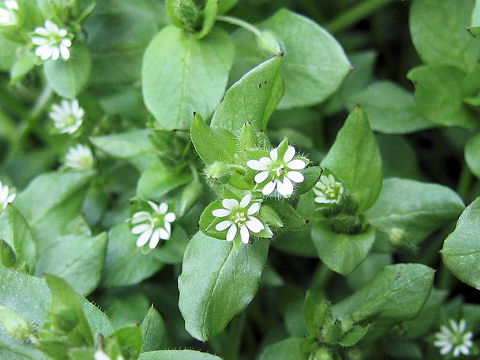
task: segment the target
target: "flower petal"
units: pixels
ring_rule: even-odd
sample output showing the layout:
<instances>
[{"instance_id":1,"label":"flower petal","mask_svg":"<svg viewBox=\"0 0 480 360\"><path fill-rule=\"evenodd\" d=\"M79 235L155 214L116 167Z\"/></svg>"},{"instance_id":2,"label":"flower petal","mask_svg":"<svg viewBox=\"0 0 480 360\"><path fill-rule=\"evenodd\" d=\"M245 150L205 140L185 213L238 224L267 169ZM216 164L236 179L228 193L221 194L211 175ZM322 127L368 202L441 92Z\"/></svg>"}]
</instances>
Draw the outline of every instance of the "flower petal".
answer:
<instances>
[{"instance_id":1,"label":"flower petal","mask_svg":"<svg viewBox=\"0 0 480 360\"><path fill-rule=\"evenodd\" d=\"M137 247L141 247L145 245L148 241L149 240L151 235L152 235L152 230L150 227L150 229L142 233L137 240L136 245Z\"/></svg>"},{"instance_id":2,"label":"flower petal","mask_svg":"<svg viewBox=\"0 0 480 360\"><path fill-rule=\"evenodd\" d=\"M229 215L230 215L231 211L226 209L216 209L212 211L212 215L219 218L225 217Z\"/></svg>"},{"instance_id":3,"label":"flower petal","mask_svg":"<svg viewBox=\"0 0 480 360\"><path fill-rule=\"evenodd\" d=\"M268 177L269 176L269 172L267 171L263 171L259 173L254 177L254 179L256 183L261 183L265 181Z\"/></svg>"},{"instance_id":4,"label":"flower petal","mask_svg":"<svg viewBox=\"0 0 480 360\"><path fill-rule=\"evenodd\" d=\"M250 243L249 242L249 239L250 235L248 230L246 226L244 225L240 227L240 229L241 241L246 244Z\"/></svg>"},{"instance_id":5,"label":"flower petal","mask_svg":"<svg viewBox=\"0 0 480 360\"><path fill-rule=\"evenodd\" d=\"M290 169L295 170L300 170L304 168L305 168L306 164L303 160L299 159L295 159L287 163L287 167Z\"/></svg>"},{"instance_id":6,"label":"flower petal","mask_svg":"<svg viewBox=\"0 0 480 360\"><path fill-rule=\"evenodd\" d=\"M290 196L293 192L293 184L290 179L289 180L286 176L283 180L283 182L281 181L277 181L277 190L281 196Z\"/></svg>"},{"instance_id":7,"label":"flower petal","mask_svg":"<svg viewBox=\"0 0 480 360\"><path fill-rule=\"evenodd\" d=\"M254 170L260 171L265 170L267 169L267 165L263 164L261 161L257 160L248 160L246 164L247 164L248 167Z\"/></svg>"},{"instance_id":8,"label":"flower petal","mask_svg":"<svg viewBox=\"0 0 480 360\"><path fill-rule=\"evenodd\" d=\"M295 154L295 148L292 146L288 146L288 147L284 155L283 159L285 163L286 163L290 162L293 158Z\"/></svg>"},{"instance_id":9,"label":"flower petal","mask_svg":"<svg viewBox=\"0 0 480 360\"><path fill-rule=\"evenodd\" d=\"M270 155L271 160L276 161L278 158L278 150L279 149L275 148L271 150L269 155Z\"/></svg>"},{"instance_id":10,"label":"flower petal","mask_svg":"<svg viewBox=\"0 0 480 360\"><path fill-rule=\"evenodd\" d=\"M144 223L136 226L131 229L131 232L134 234L140 234L152 228L153 227L149 224Z\"/></svg>"},{"instance_id":11,"label":"flower petal","mask_svg":"<svg viewBox=\"0 0 480 360\"><path fill-rule=\"evenodd\" d=\"M271 194L274 191L276 183L274 180L273 180L266 184L262 190L262 194L266 196Z\"/></svg>"},{"instance_id":12,"label":"flower petal","mask_svg":"<svg viewBox=\"0 0 480 360\"><path fill-rule=\"evenodd\" d=\"M247 225L248 229L255 233L259 233L261 231L265 228L261 221L254 217L250 217L248 221L246 223L246 227Z\"/></svg>"},{"instance_id":13,"label":"flower petal","mask_svg":"<svg viewBox=\"0 0 480 360\"><path fill-rule=\"evenodd\" d=\"M168 211L168 207L167 203L164 202L160 204L158 210L159 208L158 212L163 215Z\"/></svg>"},{"instance_id":14,"label":"flower petal","mask_svg":"<svg viewBox=\"0 0 480 360\"><path fill-rule=\"evenodd\" d=\"M215 226L215 229L218 231L223 231L227 229L227 228L233 224L231 221L227 220L226 220L219 223Z\"/></svg>"},{"instance_id":15,"label":"flower petal","mask_svg":"<svg viewBox=\"0 0 480 360\"><path fill-rule=\"evenodd\" d=\"M170 233L165 230L164 228L160 228L159 230L158 228L159 234L161 239L166 240L170 239Z\"/></svg>"},{"instance_id":16,"label":"flower petal","mask_svg":"<svg viewBox=\"0 0 480 360\"><path fill-rule=\"evenodd\" d=\"M222 202L222 206L226 209L231 210L234 208L239 206L239 202L235 199L223 199Z\"/></svg>"},{"instance_id":17,"label":"flower petal","mask_svg":"<svg viewBox=\"0 0 480 360\"><path fill-rule=\"evenodd\" d=\"M160 211L159 210L159 208L157 204L152 201L147 201L151 208L156 212Z\"/></svg>"},{"instance_id":18,"label":"flower petal","mask_svg":"<svg viewBox=\"0 0 480 360\"><path fill-rule=\"evenodd\" d=\"M287 177L294 182L299 183L303 182L304 180L304 175L301 173L297 171L290 171L287 173Z\"/></svg>"},{"instance_id":19,"label":"flower petal","mask_svg":"<svg viewBox=\"0 0 480 360\"><path fill-rule=\"evenodd\" d=\"M251 195L252 194L248 193L241 199L240 204L239 204L241 208L245 208L250 204L251 200Z\"/></svg>"},{"instance_id":20,"label":"flower petal","mask_svg":"<svg viewBox=\"0 0 480 360\"><path fill-rule=\"evenodd\" d=\"M233 241L235 237L237 232L237 228L235 224L232 224L229 229L226 236L226 240L229 241Z\"/></svg>"},{"instance_id":21,"label":"flower petal","mask_svg":"<svg viewBox=\"0 0 480 360\"><path fill-rule=\"evenodd\" d=\"M166 214L164 219L165 219L166 222L170 223L175 221L176 219L176 215L173 213L171 212Z\"/></svg>"},{"instance_id":22,"label":"flower petal","mask_svg":"<svg viewBox=\"0 0 480 360\"><path fill-rule=\"evenodd\" d=\"M257 202L252 204L247 211L247 214L250 215L256 214L260 209L261 206L260 203Z\"/></svg>"},{"instance_id":23,"label":"flower petal","mask_svg":"<svg viewBox=\"0 0 480 360\"><path fill-rule=\"evenodd\" d=\"M160 239L159 229L158 229L154 231L152 235L149 243L149 247L150 249L154 249L158 244Z\"/></svg>"}]
</instances>

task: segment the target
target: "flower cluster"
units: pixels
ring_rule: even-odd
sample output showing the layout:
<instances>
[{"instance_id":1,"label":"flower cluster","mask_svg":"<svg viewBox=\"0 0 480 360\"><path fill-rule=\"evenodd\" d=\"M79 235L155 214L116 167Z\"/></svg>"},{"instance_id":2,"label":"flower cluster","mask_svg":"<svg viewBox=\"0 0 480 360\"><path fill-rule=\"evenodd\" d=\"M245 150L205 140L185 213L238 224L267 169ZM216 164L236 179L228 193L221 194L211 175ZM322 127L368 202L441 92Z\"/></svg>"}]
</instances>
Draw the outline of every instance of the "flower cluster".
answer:
<instances>
[{"instance_id":1,"label":"flower cluster","mask_svg":"<svg viewBox=\"0 0 480 360\"><path fill-rule=\"evenodd\" d=\"M341 201L344 194L345 190L342 184L335 179L333 175L322 175L319 180L314 187L313 190L316 196L314 201L319 204L337 204Z\"/></svg>"},{"instance_id":2,"label":"flower cluster","mask_svg":"<svg viewBox=\"0 0 480 360\"><path fill-rule=\"evenodd\" d=\"M451 326L441 326L440 331L435 334L435 338L434 345L440 349L440 354L445 355L452 353L454 358L462 354L469 355L470 349L473 345L472 339L473 335L470 331L466 332L467 324L465 319L461 319L458 323L452 319L450 319L449 324Z\"/></svg>"},{"instance_id":3,"label":"flower cluster","mask_svg":"<svg viewBox=\"0 0 480 360\"><path fill-rule=\"evenodd\" d=\"M6 0L3 2L4 6L4 7L0 6L0 26L11 26L16 25L18 20L17 17L16 12L17 12L19 8L18 4L16 0Z\"/></svg>"},{"instance_id":4,"label":"flower cluster","mask_svg":"<svg viewBox=\"0 0 480 360\"><path fill-rule=\"evenodd\" d=\"M70 48L72 44L71 36L66 29L60 28L56 24L49 20L45 20L44 27L39 27L35 28L34 34L31 39L32 43L36 45L35 54L41 58L44 61L49 59L56 60L62 57L62 59L67 60L70 58Z\"/></svg>"},{"instance_id":5,"label":"flower cluster","mask_svg":"<svg viewBox=\"0 0 480 360\"><path fill-rule=\"evenodd\" d=\"M136 243L137 247L142 247L149 241L149 248L154 249L159 243L160 239L165 240L170 239L171 233L171 223L175 221L176 217L173 212L168 212L168 204L164 202L158 205L152 201L148 201L148 203L153 211L154 212L142 211L134 213L131 221L132 225L136 225L131 229L132 234L139 235Z\"/></svg>"},{"instance_id":6,"label":"flower cluster","mask_svg":"<svg viewBox=\"0 0 480 360\"><path fill-rule=\"evenodd\" d=\"M69 168L81 170L91 169L93 166L94 160L92 151L89 147L81 144L79 144L74 147L69 148L65 157L65 166Z\"/></svg>"},{"instance_id":7,"label":"flower cluster","mask_svg":"<svg viewBox=\"0 0 480 360\"><path fill-rule=\"evenodd\" d=\"M75 99L71 101L66 100L62 100L59 104L53 104L50 111L49 116L53 120L55 128L61 133L73 134L79 129L83 122L84 111L79 105L79 101Z\"/></svg>"},{"instance_id":8,"label":"flower cluster","mask_svg":"<svg viewBox=\"0 0 480 360\"><path fill-rule=\"evenodd\" d=\"M304 177L302 173L297 170L303 170L306 166L305 160L299 159L294 159L295 155L295 148L289 145L282 155L279 151L280 146L271 150L268 157L263 157L258 160L248 160L246 165L250 168L258 172L255 176L255 183L263 185L262 193L266 196L272 194L276 190L282 196L287 197L292 195L294 190L294 183L300 183L304 181Z\"/></svg>"},{"instance_id":9,"label":"flower cluster","mask_svg":"<svg viewBox=\"0 0 480 360\"><path fill-rule=\"evenodd\" d=\"M16 196L16 194L15 193L11 191L7 185L3 185L1 181L0 182L0 209L4 209L11 203L12 203Z\"/></svg>"},{"instance_id":10,"label":"flower cluster","mask_svg":"<svg viewBox=\"0 0 480 360\"><path fill-rule=\"evenodd\" d=\"M213 210L212 213L214 217L226 219L217 224L215 228L218 231L224 231L228 229L226 236L226 241L233 241L237 234L237 230L240 234L241 240L245 244L249 243L250 236L250 232L257 234L266 228L264 225L257 217L253 216L259 212L261 206L259 202L252 202L252 197L250 193L242 198L240 202L235 199L223 199L222 204L223 208Z\"/></svg>"}]
</instances>

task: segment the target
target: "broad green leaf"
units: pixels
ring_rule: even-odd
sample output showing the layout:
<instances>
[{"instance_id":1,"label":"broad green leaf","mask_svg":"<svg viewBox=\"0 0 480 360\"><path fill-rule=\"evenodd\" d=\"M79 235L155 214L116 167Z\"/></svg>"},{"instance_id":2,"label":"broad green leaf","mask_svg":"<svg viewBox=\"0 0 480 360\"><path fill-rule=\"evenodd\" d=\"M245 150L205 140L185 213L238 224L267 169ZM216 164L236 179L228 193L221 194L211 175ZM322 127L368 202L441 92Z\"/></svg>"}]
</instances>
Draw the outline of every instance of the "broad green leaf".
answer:
<instances>
[{"instance_id":1,"label":"broad green leaf","mask_svg":"<svg viewBox=\"0 0 480 360\"><path fill-rule=\"evenodd\" d=\"M157 164L144 171L141 175L137 185L137 195L147 199L160 198L169 192L178 188L181 186L186 184L192 180L192 175L190 169L183 164L178 167L173 167Z\"/></svg>"},{"instance_id":2,"label":"broad green leaf","mask_svg":"<svg viewBox=\"0 0 480 360\"><path fill-rule=\"evenodd\" d=\"M159 15L166 17L162 4L163 13L152 6L151 2L143 0L103 0L97 3L95 9L82 27L87 32L87 44L92 56L92 72L90 82L96 89L109 89L110 86L129 85L139 82L141 78L142 58L145 49L150 41L156 34L160 26L167 24L167 19L158 22Z\"/></svg>"},{"instance_id":3,"label":"broad green leaf","mask_svg":"<svg viewBox=\"0 0 480 360\"><path fill-rule=\"evenodd\" d=\"M383 268L388 265L392 264L392 256L388 254L373 253L369 253L365 260L352 272L346 277L346 280L351 289L356 290L360 289L362 287L369 281Z\"/></svg>"},{"instance_id":4,"label":"broad green leaf","mask_svg":"<svg viewBox=\"0 0 480 360\"><path fill-rule=\"evenodd\" d=\"M22 80L35 66L36 64L36 56L31 52L24 52L18 56L16 60L10 69L10 85Z\"/></svg>"},{"instance_id":5,"label":"broad green leaf","mask_svg":"<svg viewBox=\"0 0 480 360\"><path fill-rule=\"evenodd\" d=\"M385 178L391 177L395 177L415 179L420 179L422 178L416 152L412 144L404 137L400 135L386 135L378 134L376 138L380 148L383 166L383 174Z\"/></svg>"},{"instance_id":6,"label":"broad green leaf","mask_svg":"<svg viewBox=\"0 0 480 360\"><path fill-rule=\"evenodd\" d=\"M454 231L449 235L445 241L441 252L444 263L457 278L475 288L480 290L480 268L478 264L480 260L480 244L478 241L478 234L480 230L479 220L480 212L480 198L478 198L468 206L459 218L457 225Z\"/></svg>"},{"instance_id":7,"label":"broad green leaf","mask_svg":"<svg viewBox=\"0 0 480 360\"><path fill-rule=\"evenodd\" d=\"M279 249L287 253L297 256L311 258L317 258L318 254L311 237L311 230L308 226L305 230L299 231L285 232L280 234L276 234L274 240L272 244L275 248Z\"/></svg>"},{"instance_id":8,"label":"broad green leaf","mask_svg":"<svg viewBox=\"0 0 480 360\"><path fill-rule=\"evenodd\" d=\"M25 317L39 326L45 322L51 296L44 279L32 276L8 269L0 266L0 286L3 290L0 293L0 305L1 305ZM89 324L93 331L107 335L113 331L113 327L106 315L96 307L83 298L81 300L82 307ZM3 341L3 334L0 333L0 337Z\"/></svg>"},{"instance_id":9,"label":"broad green leaf","mask_svg":"<svg viewBox=\"0 0 480 360\"><path fill-rule=\"evenodd\" d=\"M423 61L428 64L436 64L451 65L468 72L477 63L480 53L480 43L471 37L465 29L470 25L471 16L474 4L474 0L415 0L411 6L410 17L410 30L412 39L416 49Z\"/></svg>"},{"instance_id":10,"label":"broad green leaf","mask_svg":"<svg viewBox=\"0 0 480 360\"><path fill-rule=\"evenodd\" d=\"M178 283L180 293L179 307L185 320L185 329L194 337L200 340L207 340L223 331L233 317L243 311L253 298L257 291L268 252L269 240L259 239L253 244L243 244L237 250L233 243L215 239L198 232L191 240L186 250L181 274Z\"/></svg>"},{"instance_id":11,"label":"broad green leaf","mask_svg":"<svg viewBox=\"0 0 480 360\"><path fill-rule=\"evenodd\" d=\"M465 76L465 73L452 66L435 65L425 65L414 68L406 75L413 83L415 87L415 99L419 113L427 120L439 125L448 126L456 126L466 128L473 128L476 124L475 116L467 107L464 103L462 91L462 82Z\"/></svg>"},{"instance_id":12,"label":"broad green leaf","mask_svg":"<svg viewBox=\"0 0 480 360\"><path fill-rule=\"evenodd\" d=\"M139 325L131 325L129 326L125 326L121 328L116 330L113 334L110 335L106 342L107 349L109 347L108 340L112 339L116 341L121 350L121 352L126 359L137 359L142 349L142 345L143 339L142 332Z\"/></svg>"},{"instance_id":13,"label":"broad green leaf","mask_svg":"<svg viewBox=\"0 0 480 360\"><path fill-rule=\"evenodd\" d=\"M78 44L71 47L71 57L65 61L61 59L55 60L49 60L43 65L45 76L49 84L57 94L65 98L73 99L81 92L86 85L90 77L91 63L90 54L87 48Z\"/></svg>"},{"instance_id":14,"label":"broad green leaf","mask_svg":"<svg viewBox=\"0 0 480 360\"><path fill-rule=\"evenodd\" d=\"M72 235L58 237L42 254L39 258L36 265L36 274L42 274L46 273L56 275L61 277L68 281L77 292L85 295L91 293L99 284L103 269L107 244L107 237L104 232L95 237Z\"/></svg>"},{"instance_id":15,"label":"broad green leaf","mask_svg":"<svg viewBox=\"0 0 480 360\"><path fill-rule=\"evenodd\" d=\"M264 349L261 355L259 360L309 360L309 348L308 343L312 341L302 338L289 338L280 342L270 345Z\"/></svg>"},{"instance_id":16,"label":"broad green leaf","mask_svg":"<svg viewBox=\"0 0 480 360\"><path fill-rule=\"evenodd\" d=\"M368 116L371 127L374 130L385 133L400 134L408 133L428 128L435 126L435 124L425 120L418 113L415 103L414 96L402 88L392 82L386 81L379 81L373 83L364 89L351 95L347 98L347 102L351 110L358 104L364 108Z\"/></svg>"},{"instance_id":17,"label":"broad green leaf","mask_svg":"<svg viewBox=\"0 0 480 360\"><path fill-rule=\"evenodd\" d=\"M285 95L279 105L281 109L310 106L324 101L332 95L339 87L352 69L352 67L339 43L326 31L312 20L286 9L281 9L270 18L258 25L261 30L270 30L281 45L281 49L284 53L284 61L281 68L281 72L285 82ZM238 55L234 70L234 78L266 59L265 53L257 47L255 36L244 30L239 30L234 35Z\"/></svg>"},{"instance_id":18,"label":"broad green leaf","mask_svg":"<svg viewBox=\"0 0 480 360\"><path fill-rule=\"evenodd\" d=\"M467 164L469 168L475 176L480 177L480 133L477 133L469 139L465 146L464 156Z\"/></svg>"},{"instance_id":19,"label":"broad green leaf","mask_svg":"<svg viewBox=\"0 0 480 360\"><path fill-rule=\"evenodd\" d=\"M52 172L43 174L37 177L19 194L15 200L15 205L24 216L28 223L31 227L37 240L37 256L41 256L50 242L55 240L57 236L68 233L69 229L68 226L80 213L81 206L85 195L87 186L94 176L95 171L82 171Z\"/></svg>"},{"instance_id":20,"label":"broad green leaf","mask_svg":"<svg viewBox=\"0 0 480 360\"><path fill-rule=\"evenodd\" d=\"M5 37L0 34L0 71L9 71L15 61L18 44L5 38Z\"/></svg>"},{"instance_id":21,"label":"broad green leaf","mask_svg":"<svg viewBox=\"0 0 480 360\"><path fill-rule=\"evenodd\" d=\"M424 265L418 264L398 264L387 266L377 273L378 274L363 287L352 295L331 307L334 315L339 318L349 317L355 322L362 321L368 319L381 319L393 321L406 320L412 319L418 314L429 295L432 287L434 275L434 270Z\"/></svg>"},{"instance_id":22,"label":"broad green leaf","mask_svg":"<svg viewBox=\"0 0 480 360\"><path fill-rule=\"evenodd\" d=\"M237 140L231 132L225 129L206 126L206 124L199 114L195 114L190 130L191 139L196 151L205 163L210 164L217 161L230 163L234 161L237 148Z\"/></svg>"},{"instance_id":23,"label":"broad green leaf","mask_svg":"<svg viewBox=\"0 0 480 360\"><path fill-rule=\"evenodd\" d=\"M136 241L138 236L132 234L128 223L120 223L109 230L107 252L101 285L103 287L116 287L132 285L138 283L154 274L162 267L162 263L156 259L152 251L148 252L147 250L136 247Z\"/></svg>"},{"instance_id":24,"label":"broad green leaf","mask_svg":"<svg viewBox=\"0 0 480 360\"><path fill-rule=\"evenodd\" d=\"M193 118L193 113L197 112L206 118L210 116L222 98L228 79L228 73L233 63L233 46L228 34L220 29L214 29L208 36L201 40L197 40L174 26L167 26L152 41L145 52L142 73L142 84L145 103L156 119L158 126L167 129L188 129Z\"/></svg>"},{"instance_id":25,"label":"broad green leaf","mask_svg":"<svg viewBox=\"0 0 480 360\"><path fill-rule=\"evenodd\" d=\"M126 160L134 158L151 152L155 152L155 149L149 138L149 131L145 129L140 130L133 130L123 133L100 136L90 138L90 141L97 147L113 157Z\"/></svg>"},{"instance_id":26,"label":"broad green leaf","mask_svg":"<svg viewBox=\"0 0 480 360\"><path fill-rule=\"evenodd\" d=\"M219 14L222 14L227 12L232 8L235 6L238 1L239 0L220 0L219 3L219 8L218 10Z\"/></svg>"},{"instance_id":27,"label":"broad green leaf","mask_svg":"<svg viewBox=\"0 0 480 360\"><path fill-rule=\"evenodd\" d=\"M145 352L140 355L139 360L200 360L221 360L221 358L213 355L191 350L161 350L159 351Z\"/></svg>"},{"instance_id":28,"label":"broad green leaf","mask_svg":"<svg viewBox=\"0 0 480 360\"><path fill-rule=\"evenodd\" d=\"M357 106L348 117L343 127L338 134L335 142L322 162L321 166L326 168L333 172L342 182L345 186L347 192L352 196L359 206L359 211L363 211L371 207L376 201L382 185L382 163L379 148L369 124L367 116L364 110Z\"/></svg>"},{"instance_id":29,"label":"broad green leaf","mask_svg":"<svg viewBox=\"0 0 480 360\"><path fill-rule=\"evenodd\" d=\"M156 309L152 306L150 308L141 325L141 327L143 338L142 352L145 352L157 350L168 347L169 343L168 335L166 327L164 321L162 317Z\"/></svg>"},{"instance_id":30,"label":"broad green leaf","mask_svg":"<svg viewBox=\"0 0 480 360\"><path fill-rule=\"evenodd\" d=\"M103 292L101 296L98 300L100 306L111 320L115 328L135 324L140 324L148 312L151 305L151 301L147 297L140 287L125 287L123 288L113 289Z\"/></svg>"},{"instance_id":31,"label":"broad green leaf","mask_svg":"<svg viewBox=\"0 0 480 360\"><path fill-rule=\"evenodd\" d=\"M6 242L13 251L16 257L16 265L17 269L23 268L28 272L32 272L35 266L36 254L36 245L35 240L29 227L21 213L12 205L9 205L4 211L0 212L0 239Z\"/></svg>"},{"instance_id":32,"label":"broad green leaf","mask_svg":"<svg viewBox=\"0 0 480 360\"><path fill-rule=\"evenodd\" d=\"M2 239L0 239L0 265L4 266L8 268L17 268L17 258L15 253L11 246L6 242Z\"/></svg>"},{"instance_id":33,"label":"broad green leaf","mask_svg":"<svg viewBox=\"0 0 480 360\"><path fill-rule=\"evenodd\" d=\"M240 134L244 123L250 122L256 130L265 130L267 124L269 119L279 102L284 93L283 81L279 71L280 66L283 60L282 56L277 56L262 63L250 71L228 89L223 100L215 112L211 123L212 127L219 127L229 130L236 135Z\"/></svg>"},{"instance_id":34,"label":"broad green leaf","mask_svg":"<svg viewBox=\"0 0 480 360\"><path fill-rule=\"evenodd\" d=\"M287 231L297 231L303 229L309 221L301 216L290 204L278 201L268 199L262 203L265 206L272 208L278 215L281 220L282 224L282 230Z\"/></svg>"},{"instance_id":35,"label":"broad green leaf","mask_svg":"<svg viewBox=\"0 0 480 360\"><path fill-rule=\"evenodd\" d=\"M332 270L343 275L346 275L353 271L367 256L372 246L375 239L375 229L371 226L364 232L354 235L339 233L332 230L326 221L319 221L312 226L312 237L314 244L318 251L318 255L324 264Z\"/></svg>"},{"instance_id":36,"label":"broad green leaf","mask_svg":"<svg viewBox=\"0 0 480 360\"><path fill-rule=\"evenodd\" d=\"M438 229L452 221L456 220L463 210L464 206L462 199L452 190L444 186L403 179L392 178L384 180L382 190L378 200L372 208L366 214L368 220L375 228L393 236L402 234L403 238L398 240L413 246L421 242L429 235ZM396 240L391 238L392 242Z\"/></svg>"}]
</instances>

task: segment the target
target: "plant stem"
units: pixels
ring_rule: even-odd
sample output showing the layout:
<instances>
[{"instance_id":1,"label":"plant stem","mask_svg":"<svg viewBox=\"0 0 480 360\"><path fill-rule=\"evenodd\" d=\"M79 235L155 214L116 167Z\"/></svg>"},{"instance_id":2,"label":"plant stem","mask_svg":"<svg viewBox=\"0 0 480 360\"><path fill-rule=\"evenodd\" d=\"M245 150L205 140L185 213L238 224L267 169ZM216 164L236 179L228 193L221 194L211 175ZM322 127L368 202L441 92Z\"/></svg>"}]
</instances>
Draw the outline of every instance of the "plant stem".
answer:
<instances>
[{"instance_id":1,"label":"plant stem","mask_svg":"<svg viewBox=\"0 0 480 360\"><path fill-rule=\"evenodd\" d=\"M257 36L257 37L261 35L261 31L258 28L251 24L247 22L237 18L229 16L217 16L216 20L239 26L251 32Z\"/></svg>"},{"instance_id":2,"label":"plant stem","mask_svg":"<svg viewBox=\"0 0 480 360\"><path fill-rule=\"evenodd\" d=\"M30 121L32 122L39 118L45 110L54 95L53 89L47 84L46 84L39 96L31 111L30 111L28 116Z\"/></svg>"},{"instance_id":3,"label":"plant stem","mask_svg":"<svg viewBox=\"0 0 480 360\"><path fill-rule=\"evenodd\" d=\"M365 0L359 4L343 13L326 25L325 27L329 32L333 34L338 33L344 30L357 23L371 14L385 6L395 0Z\"/></svg>"},{"instance_id":4,"label":"plant stem","mask_svg":"<svg viewBox=\"0 0 480 360\"><path fill-rule=\"evenodd\" d=\"M467 200L466 198L468 194L468 192L472 179L472 174L469 169L465 161L462 166L457 188L457 192L462 199Z\"/></svg>"}]
</instances>

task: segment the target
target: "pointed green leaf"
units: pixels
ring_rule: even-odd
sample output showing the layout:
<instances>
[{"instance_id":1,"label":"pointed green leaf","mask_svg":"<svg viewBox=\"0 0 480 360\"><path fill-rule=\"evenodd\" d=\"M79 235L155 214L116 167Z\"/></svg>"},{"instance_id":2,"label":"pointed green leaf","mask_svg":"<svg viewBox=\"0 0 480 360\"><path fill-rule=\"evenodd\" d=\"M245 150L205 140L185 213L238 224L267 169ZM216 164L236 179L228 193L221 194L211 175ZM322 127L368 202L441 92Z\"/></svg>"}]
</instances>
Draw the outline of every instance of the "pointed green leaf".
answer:
<instances>
[{"instance_id":1,"label":"pointed green leaf","mask_svg":"<svg viewBox=\"0 0 480 360\"><path fill-rule=\"evenodd\" d=\"M188 350L161 350L159 351L155 351L143 353L140 355L139 360L192 360L223 360L216 356L196 351Z\"/></svg>"},{"instance_id":2,"label":"pointed green leaf","mask_svg":"<svg viewBox=\"0 0 480 360\"><path fill-rule=\"evenodd\" d=\"M142 352L145 352L157 350L168 347L170 342L167 331L166 326L162 317L156 309L152 306L150 308L141 325L141 327L143 338Z\"/></svg>"}]
</instances>

